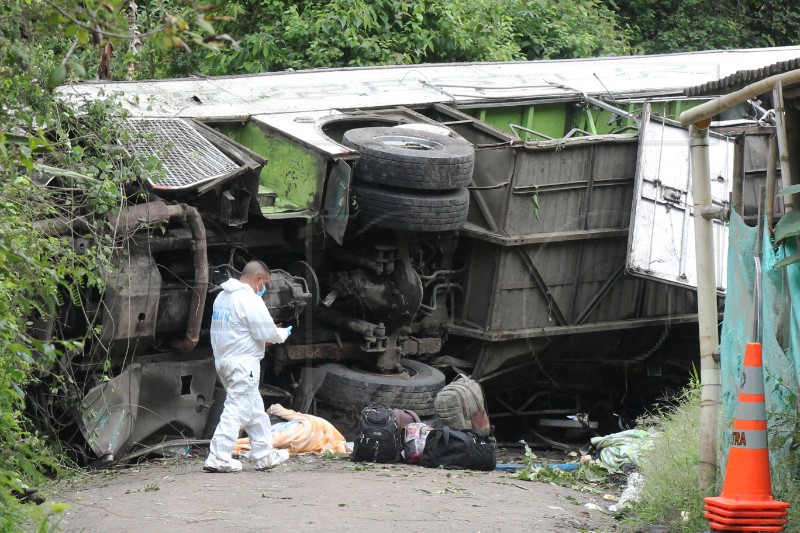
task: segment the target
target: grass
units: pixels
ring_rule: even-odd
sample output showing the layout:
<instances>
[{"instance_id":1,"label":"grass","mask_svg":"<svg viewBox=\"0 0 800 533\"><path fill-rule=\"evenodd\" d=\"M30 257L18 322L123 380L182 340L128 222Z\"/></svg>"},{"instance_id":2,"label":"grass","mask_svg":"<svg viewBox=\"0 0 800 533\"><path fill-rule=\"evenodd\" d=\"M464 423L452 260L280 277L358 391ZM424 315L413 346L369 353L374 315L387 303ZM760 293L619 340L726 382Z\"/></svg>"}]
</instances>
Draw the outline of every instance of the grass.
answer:
<instances>
[{"instance_id":1,"label":"grass","mask_svg":"<svg viewBox=\"0 0 800 533\"><path fill-rule=\"evenodd\" d=\"M797 408L800 404L795 393L789 393L789 404L796 409L788 408L778 412L767 413L770 423L769 444L772 451L771 458L773 462L772 490L775 499L790 503L788 523L784 529L785 533L800 533L800 486L796 483L800 474L800 412Z\"/></svg>"},{"instance_id":2,"label":"grass","mask_svg":"<svg viewBox=\"0 0 800 533\"><path fill-rule=\"evenodd\" d=\"M694 533L708 530L708 523L703 516L703 497L709 495L719 495L723 473L720 477L718 486L711 490L711 494L703 494L698 487L700 396L700 384L694 381L675 401L671 407L661 409L640 423L653 427L658 433L653 446L644 453L640 470L644 480L639 502L633 506L624 518L625 524L634 530L647 524L667 526L669 533ZM800 533L800 488L790 479L788 483L778 483L773 479L774 498L791 503L789 521L784 529L784 533ZM793 447L782 464L773 466L773 472L781 471L796 474L800 466L800 449ZM770 439L770 445L780 445L778 439ZM787 427L798 428L797 419Z\"/></svg>"},{"instance_id":3,"label":"grass","mask_svg":"<svg viewBox=\"0 0 800 533\"><path fill-rule=\"evenodd\" d=\"M640 471L644 479L639 501L623 520L634 529L648 524L667 526L669 532L694 533L708 529L708 524L703 515L703 495L698 487L700 396L700 385L695 381L674 400L673 406L663 407L646 419L639 421L643 425L652 427L657 433L653 446L643 453Z\"/></svg>"}]
</instances>

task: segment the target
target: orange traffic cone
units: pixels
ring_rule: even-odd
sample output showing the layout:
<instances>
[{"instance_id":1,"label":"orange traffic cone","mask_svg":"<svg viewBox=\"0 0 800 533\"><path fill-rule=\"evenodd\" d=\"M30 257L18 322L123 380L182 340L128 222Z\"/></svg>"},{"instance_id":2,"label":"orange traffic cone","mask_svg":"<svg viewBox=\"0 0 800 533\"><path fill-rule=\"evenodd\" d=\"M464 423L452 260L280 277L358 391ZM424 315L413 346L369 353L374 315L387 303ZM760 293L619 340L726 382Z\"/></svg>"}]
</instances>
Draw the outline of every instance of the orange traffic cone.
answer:
<instances>
[{"instance_id":1,"label":"orange traffic cone","mask_svg":"<svg viewBox=\"0 0 800 533\"><path fill-rule=\"evenodd\" d=\"M728 461L721 497L705 497L705 516L709 521L711 529L718 531L756 531L769 533L782 531L787 521L788 503L774 500L772 496L769 457L767 442L767 427L761 343L748 343L746 350L742 371L735 418L731 435Z\"/></svg>"}]
</instances>

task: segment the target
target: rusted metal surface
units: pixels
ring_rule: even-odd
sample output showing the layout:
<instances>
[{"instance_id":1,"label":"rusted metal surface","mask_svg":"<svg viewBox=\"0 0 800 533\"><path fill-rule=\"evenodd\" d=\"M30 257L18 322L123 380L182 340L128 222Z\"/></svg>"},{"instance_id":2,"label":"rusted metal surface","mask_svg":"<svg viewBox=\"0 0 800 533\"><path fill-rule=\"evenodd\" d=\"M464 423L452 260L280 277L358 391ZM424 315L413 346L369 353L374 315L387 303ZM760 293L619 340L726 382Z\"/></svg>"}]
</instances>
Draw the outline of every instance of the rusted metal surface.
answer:
<instances>
[{"instance_id":1,"label":"rusted metal surface","mask_svg":"<svg viewBox=\"0 0 800 533\"><path fill-rule=\"evenodd\" d=\"M80 427L92 449L98 457L109 455L112 462L134 446L160 442L169 438L200 438L205 428L214 392L216 373L212 360L208 358L189 361L165 361L136 363L127 367L119 376L90 390L84 399Z\"/></svg>"},{"instance_id":2,"label":"rusted metal surface","mask_svg":"<svg viewBox=\"0 0 800 533\"><path fill-rule=\"evenodd\" d=\"M624 141L562 141L557 144L505 148L506 156L515 158L508 186L495 189L479 189L493 182L484 174L476 174L473 195L484 198L485 213L495 213L488 218L480 208L464 233L486 242L475 245L471 251L468 285L471 289L466 301L461 323L457 321L449 330L488 341L594 331L598 329L645 326L672 320L693 320L694 299L688 292L637 280L623 274L638 149L636 136L630 136ZM539 201L538 217L532 199L535 195ZM479 289L488 281L491 288Z\"/></svg>"},{"instance_id":3,"label":"rusted metal surface","mask_svg":"<svg viewBox=\"0 0 800 533\"><path fill-rule=\"evenodd\" d=\"M159 294L162 277L151 255L145 251L132 248L129 260L118 265L106 282L104 311L102 317L101 343L97 348L96 358L100 360L108 356L114 360L118 358L124 359L129 356L145 353L153 347L158 323L157 318L159 303Z\"/></svg>"},{"instance_id":4,"label":"rusted metal surface","mask_svg":"<svg viewBox=\"0 0 800 533\"><path fill-rule=\"evenodd\" d=\"M687 96L701 96L732 92L752 83L773 75L779 74L793 70L800 69L800 57L777 62L767 66L755 69L745 70L741 70L723 78L705 83L685 89L684 92Z\"/></svg>"}]
</instances>

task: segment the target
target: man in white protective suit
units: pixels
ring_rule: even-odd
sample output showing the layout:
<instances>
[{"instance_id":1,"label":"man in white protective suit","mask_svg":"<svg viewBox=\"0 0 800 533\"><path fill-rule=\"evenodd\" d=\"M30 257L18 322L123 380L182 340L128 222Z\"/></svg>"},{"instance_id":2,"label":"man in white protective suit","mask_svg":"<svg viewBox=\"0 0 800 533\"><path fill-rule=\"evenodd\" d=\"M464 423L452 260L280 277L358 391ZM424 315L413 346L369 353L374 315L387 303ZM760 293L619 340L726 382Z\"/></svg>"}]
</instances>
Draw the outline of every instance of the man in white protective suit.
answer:
<instances>
[{"instance_id":1,"label":"man in white protective suit","mask_svg":"<svg viewBox=\"0 0 800 533\"><path fill-rule=\"evenodd\" d=\"M269 417L265 412L263 400L259 392L260 372L260 362L265 354L266 343L283 343L291 333L291 326L285 328L276 326L263 299L270 276L268 267L262 261L250 261L244 268L239 280L231 278L221 285L223 290L214 301L210 333L217 374L227 394L220 420L212 439L204 470L208 472L235 472L243 470L241 462L231 457L235 443L243 427L249 436L251 449L249 457L257 470L267 470L287 460L289 456L288 450L272 448L271 426Z\"/></svg>"}]
</instances>

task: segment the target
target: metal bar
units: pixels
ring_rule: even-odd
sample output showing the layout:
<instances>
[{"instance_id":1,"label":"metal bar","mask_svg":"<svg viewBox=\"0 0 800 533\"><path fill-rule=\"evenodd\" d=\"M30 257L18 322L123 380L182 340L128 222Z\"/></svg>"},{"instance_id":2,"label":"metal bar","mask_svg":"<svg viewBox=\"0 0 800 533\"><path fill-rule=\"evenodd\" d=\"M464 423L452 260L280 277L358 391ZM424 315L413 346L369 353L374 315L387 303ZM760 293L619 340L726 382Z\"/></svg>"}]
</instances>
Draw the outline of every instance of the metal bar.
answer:
<instances>
[{"instance_id":1,"label":"metal bar","mask_svg":"<svg viewBox=\"0 0 800 533\"><path fill-rule=\"evenodd\" d=\"M573 138L573 136L577 133L582 133L585 135L589 136L596 135L596 133L579 128L572 128L570 131L563 136L563 139L568 139Z\"/></svg>"},{"instance_id":2,"label":"metal bar","mask_svg":"<svg viewBox=\"0 0 800 533\"><path fill-rule=\"evenodd\" d=\"M499 227L491 213L486 202L478 190L472 189L475 185L474 179L470 181L469 190L470 188L470 196L474 199L479 211L482 215L493 232L499 232Z\"/></svg>"},{"instance_id":3,"label":"metal bar","mask_svg":"<svg viewBox=\"0 0 800 533\"><path fill-rule=\"evenodd\" d=\"M543 192L558 192L562 191L582 188L586 187L589 181L579 180L581 181L574 181L549 184L521 186L513 187L512 194L526 194L534 192L542 193ZM632 179L628 178L613 178L593 181L593 187L627 186L632 183Z\"/></svg>"},{"instance_id":4,"label":"metal bar","mask_svg":"<svg viewBox=\"0 0 800 533\"><path fill-rule=\"evenodd\" d=\"M530 257L523 248L519 247L517 249L520 256L527 267L530 274L547 302L549 308L558 324L565 327L568 323L563 313L551 294L547 285Z\"/></svg>"},{"instance_id":5,"label":"metal bar","mask_svg":"<svg viewBox=\"0 0 800 533\"><path fill-rule=\"evenodd\" d=\"M618 268L599 290L575 320L575 324L578 325L583 324L602 299L607 295L610 290L622 276L625 270L625 262L618 267Z\"/></svg>"},{"instance_id":6,"label":"metal bar","mask_svg":"<svg viewBox=\"0 0 800 533\"><path fill-rule=\"evenodd\" d=\"M600 108L610 112L616 115L623 116L633 121L638 127L639 123L639 119L635 114L625 111L620 108L614 106L596 98L584 95L584 100Z\"/></svg>"},{"instance_id":7,"label":"metal bar","mask_svg":"<svg viewBox=\"0 0 800 533\"><path fill-rule=\"evenodd\" d=\"M478 131L497 138L511 141L515 139L505 131L499 129L484 122L479 122L473 117L456 109L440 103L434 103L433 108L440 113L457 120L457 122L447 122L448 124L471 123L473 128Z\"/></svg>"},{"instance_id":8,"label":"metal bar","mask_svg":"<svg viewBox=\"0 0 800 533\"><path fill-rule=\"evenodd\" d=\"M588 215L591 211L592 207L592 198L594 178L594 168L596 152L595 146L592 146L586 164L588 168L584 171L588 174L587 185L582 198L582 204L580 210L580 222L582 230L588 231ZM577 302L581 287L580 280L580 270L582 265L585 245L585 241L580 241L577 245L577 251L573 265L572 295L570 309L574 317L576 312Z\"/></svg>"},{"instance_id":9,"label":"metal bar","mask_svg":"<svg viewBox=\"0 0 800 533\"><path fill-rule=\"evenodd\" d=\"M516 246L554 242L561 242L596 239L628 237L629 229L612 229L578 230L570 231L520 235L511 237L489 232L472 223L467 223L460 231L465 235L503 246Z\"/></svg>"},{"instance_id":10,"label":"metal bar","mask_svg":"<svg viewBox=\"0 0 800 533\"><path fill-rule=\"evenodd\" d=\"M497 413L493 412L491 415L492 418L500 418L516 416L546 415L566 414L567 415L576 413L576 409L542 409L544 410L521 411L517 411L506 413ZM499 402L501 400L494 399Z\"/></svg>"},{"instance_id":11,"label":"metal bar","mask_svg":"<svg viewBox=\"0 0 800 533\"><path fill-rule=\"evenodd\" d=\"M592 144L627 143L633 142L638 140L639 134L604 134L595 136L575 137L566 139L562 138L552 140L536 141L526 141L524 147L526 150L533 151L541 150L564 149Z\"/></svg>"},{"instance_id":12,"label":"metal bar","mask_svg":"<svg viewBox=\"0 0 800 533\"><path fill-rule=\"evenodd\" d=\"M523 115L523 119L524 127L528 129L533 129L534 125L534 120L535 106L530 105L524 107ZM527 135L525 140L530 140Z\"/></svg>"},{"instance_id":13,"label":"metal bar","mask_svg":"<svg viewBox=\"0 0 800 533\"><path fill-rule=\"evenodd\" d=\"M698 317L697 313L660 318L625 320L601 322L590 324L535 328L509 331L489 331L452 324L446 324L446 328L449 333L482 340L493 341L501 341L566 335L604 331L613 331L623 329L661 326L667 324L671 325L697 322ZM721 320L721 315L716 318Z\"/></svg>"},{"instance_id":14,"label":"metal bar","mask_svg":"<svg viewBox=\"0 0 800 533\"><path fill-rule=\"evenodd\" d=\"M589 131L593 135L597 134L596 126L590 109L587 107L585 110L587 124Z\"/></svg>"},{"instance_id":15,"label":"metal bar","mask_svg":"<svg viewBox=\"0 0 800 533\"><path fill-rule=\"evenodd\" d=\"M529 134L533 134L546 140L554 140L555 138L536 131L516 124L509 124L509 129L511 129L514 134L521 139L521 137L517 131L517 129L524 131Z\"/></svg>"}]
</instances>

